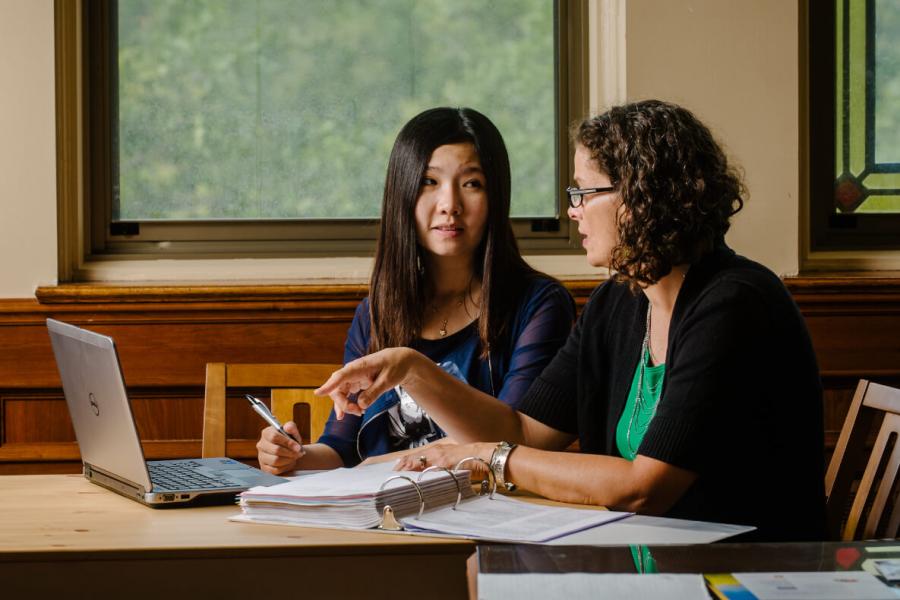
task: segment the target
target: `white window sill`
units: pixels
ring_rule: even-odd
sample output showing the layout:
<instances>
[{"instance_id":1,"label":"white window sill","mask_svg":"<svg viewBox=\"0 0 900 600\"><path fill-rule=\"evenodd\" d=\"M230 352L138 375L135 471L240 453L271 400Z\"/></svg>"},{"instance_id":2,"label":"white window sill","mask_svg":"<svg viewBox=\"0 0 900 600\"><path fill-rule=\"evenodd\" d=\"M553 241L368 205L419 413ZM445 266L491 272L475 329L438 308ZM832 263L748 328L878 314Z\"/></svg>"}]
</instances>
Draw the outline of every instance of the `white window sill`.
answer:
<instances>
[{"instance_id":1,"label":"white window sill","mask_svg":"<svg viewBox=\"0 0 900 600\"><path fill-rule=\"evenodd\" d=\"M250 282L288 282L293 284L346 285L367 283L371 272L373 259L368 257L330 257L326 258L208 259L183 259L98 260L83 263L77 272L76 279L81 282L118 282L146 284L209 281L233 283ZM535 268L561 280L600 280L606 278L607 270L589 266L583 254L575 255L533 255L524 257Z\"/></svg>"}]
</instances>

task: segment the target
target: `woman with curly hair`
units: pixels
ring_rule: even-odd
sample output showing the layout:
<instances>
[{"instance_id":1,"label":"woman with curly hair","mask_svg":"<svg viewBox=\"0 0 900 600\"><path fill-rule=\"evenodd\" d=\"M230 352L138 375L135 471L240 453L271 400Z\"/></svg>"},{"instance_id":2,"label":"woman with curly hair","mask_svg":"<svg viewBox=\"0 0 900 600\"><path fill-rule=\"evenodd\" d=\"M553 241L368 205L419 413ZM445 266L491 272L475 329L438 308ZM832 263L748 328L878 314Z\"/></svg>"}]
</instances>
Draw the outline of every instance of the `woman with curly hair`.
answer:
<instances>
[{"instance_id":1,"label":"woman with curly hair","mask_svg":"<svg viewBox=\"0 0 900 600\"><path fill-rule=\"evenodd\" d=\"M743 206L741 181L707 128L686 109L656 100L623 105L583 122L574 131L576 188L569 188L570 217L578 222L589 264L608 267L613 275L593 292L565 346L537 379L516 411L481 394L452 403L428 390L441 373L403 350L390 349L364 358L335 373L320 390L331 395L339 412L358 413L386 386L401 385L463 446L433 448L401 461L400 468L418 468L423 464L451 465L464 456L479 456L490 464L496 478L553 499L650 514L753 525L758 529L748 537L766 540L810 540L824 537L823 440L822 391L815 356L802 316L779 278L763 266L736 254L723 242L730 219ZM577 438L581 453L562 452ZM348 395L359 391L358 404L348 403Z\"/></svg>"}]
</instances>

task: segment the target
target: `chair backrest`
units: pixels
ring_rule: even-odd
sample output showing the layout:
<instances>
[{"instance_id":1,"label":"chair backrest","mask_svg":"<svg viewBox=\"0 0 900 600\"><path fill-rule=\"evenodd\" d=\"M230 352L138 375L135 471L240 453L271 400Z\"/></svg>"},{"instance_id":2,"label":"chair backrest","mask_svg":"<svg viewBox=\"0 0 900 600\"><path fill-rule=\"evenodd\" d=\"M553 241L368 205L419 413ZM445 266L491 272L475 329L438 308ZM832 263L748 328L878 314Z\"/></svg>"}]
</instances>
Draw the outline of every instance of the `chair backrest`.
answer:
<instances>
[{"instance_id":1,"label":"chair backrest","mask_svg":"<svg viewBox=\"0 0 900 600\"><path fill-rule=\"evenodd\" d=\"M900 511L897 506L898 495L894 490L900 463L900 390L861 379L858 385L838 440L835 451L827 472L825 480L829 534L844 540L869 539L878 536L896 537L900 523ZM848 502L853 494L854 483L865 465L846 523L841 527ZM866 456L866 448L873 426L880 420L881 424L871 452ZM865 524L860 529L860 523L865 518Z\"/></svg>"},{"instance_id":2,"label":"chair backrest","mask_svg":"<svg viewBox=\"0 0 900 600\"><path fill-rule=\"evenodd\" d=\"M272 413L283 423L293 418L293 408L295 404L308 404L310 408L310 426L309 439L304 439L304 444L316 440L321 435L332 406L330 398L313 396L312 391L326 381L332 372L342 367L338 364L241 364L207 363L202 446L202 457L226 456L226 400L227 390L233 388L271 388Z\"/></svg>"}]
</instances>

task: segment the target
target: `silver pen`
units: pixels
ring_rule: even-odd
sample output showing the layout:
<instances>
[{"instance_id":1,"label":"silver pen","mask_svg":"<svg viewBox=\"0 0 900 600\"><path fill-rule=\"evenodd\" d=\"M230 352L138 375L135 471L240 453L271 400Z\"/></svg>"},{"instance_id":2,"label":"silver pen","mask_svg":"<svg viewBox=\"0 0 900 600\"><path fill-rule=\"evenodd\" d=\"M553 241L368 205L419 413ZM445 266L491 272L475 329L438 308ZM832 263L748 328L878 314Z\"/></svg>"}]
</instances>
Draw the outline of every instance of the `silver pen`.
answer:
<instances>
[{"instance_id":1,"label":"silver pen","mask_svg":"<svg viewBox=\"0 0 900 600\"><path fill-rule=\"evenodd\" d=\"M246 394L245 397L250 403L254 411L258 413L266 422L284 436L293 441L297 442L301 447L300 451L303 452L303 445L301 440L296 438L285 430L280 422L274 416L263 402L250 394Z\"/></svg>"}]
</instances>

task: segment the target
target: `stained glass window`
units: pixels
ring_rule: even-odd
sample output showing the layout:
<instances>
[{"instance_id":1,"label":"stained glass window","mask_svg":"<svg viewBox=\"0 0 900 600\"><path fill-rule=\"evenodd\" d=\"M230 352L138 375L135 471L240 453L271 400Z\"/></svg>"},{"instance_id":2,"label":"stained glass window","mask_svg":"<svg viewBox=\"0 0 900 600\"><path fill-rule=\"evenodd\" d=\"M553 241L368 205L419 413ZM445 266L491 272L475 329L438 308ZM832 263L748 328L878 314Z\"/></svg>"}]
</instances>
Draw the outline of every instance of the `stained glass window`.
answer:
<instances>
[{"instance_id":1,"label":"stained glass window","mask_svg":"<svg viewBox=\"0 0 900 600\"><path fill-rule=\"evenodd\" d=\"M835 213L900 213L900 3L896 0L836 0L836 57L835 139L836 173L834 203Z\"/></svg>"}]
</instances>

